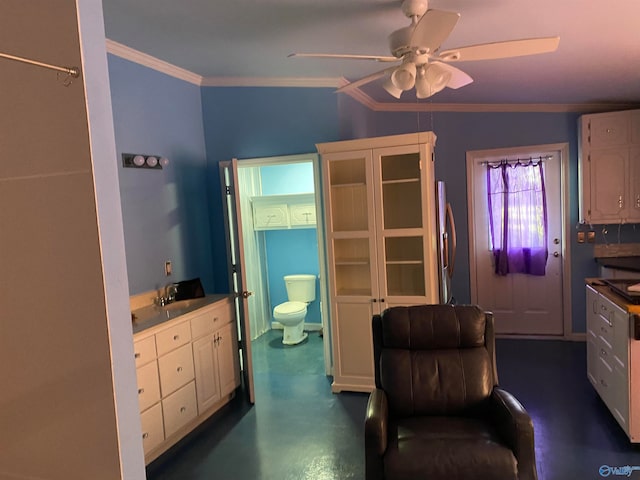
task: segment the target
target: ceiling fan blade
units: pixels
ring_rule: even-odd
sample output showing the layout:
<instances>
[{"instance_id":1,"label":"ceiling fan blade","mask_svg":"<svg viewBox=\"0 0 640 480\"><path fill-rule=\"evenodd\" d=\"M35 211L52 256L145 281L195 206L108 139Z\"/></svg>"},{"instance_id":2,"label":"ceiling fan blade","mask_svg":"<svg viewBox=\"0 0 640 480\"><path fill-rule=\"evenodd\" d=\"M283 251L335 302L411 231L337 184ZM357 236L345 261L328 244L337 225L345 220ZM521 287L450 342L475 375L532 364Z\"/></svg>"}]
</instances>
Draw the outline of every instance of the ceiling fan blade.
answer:
<instances>
[{"instance_id":1,"label":"ceiling fan blade","mask_svg":"<svg viewBox=\"0 0 640 480\"><path fill-rule=\"evenodd\" d=\"M394 62L398 60L398 58L391 56L358 55L346 54L328 54L306 53L292 53L288 55L288 57L321 58L344 59L366 60L370 60L380 62Z\"/></svg>"},{"instance_id":2,"label":"ceiling fan blade","mask_svg":"<svg viewBox=\"0 0 640 480\"><path fill-rule=\"evenodd\" d=\"M339 88L336 92L345 92L361 86L368 83L378 79L395 70L396 66L393 66L361 78L353 82L351 82Z\"/></svg>"},{"instance_id":3,"label":"ceiling fan blade","mask_svg":"<svg viewBox=\"0 0 640 480\"><path fill-rule=\"evenodd\" d=\"M559 40L559 36L549 37L524 39L482 44L447 50L440 52L437 58L447 62L497 59L553 52L558 48Z\"/></svg>"},{"instance_id":4,"label":"ceiling fan blade","mask_svg":"<svg viewBox=\"0 0 640 480\"><path fill-rule=\"evenodd\" d=\"M450 34L458 21L460 17L460 13L437 10L428 10L419 20L412 34L410 44L414 47L427 48L429 52L433 52L439 48L442 43Z\"/></svg>"},{"instance_id":5,"label":"ceiling fan blade","mask_svg":"<svg viewBox=\"0 0 640 480\"><path fill-rule=\"evenodd\" d=\"M432 65L437 65L447 71L451 73L451 77L447 83L446 87L453 89L457 89L467 85L473 82L473 79L467 74L461 70L455 67L448 64L441 62L436 61L429 63Z\"/></svg>"}]
</instances>

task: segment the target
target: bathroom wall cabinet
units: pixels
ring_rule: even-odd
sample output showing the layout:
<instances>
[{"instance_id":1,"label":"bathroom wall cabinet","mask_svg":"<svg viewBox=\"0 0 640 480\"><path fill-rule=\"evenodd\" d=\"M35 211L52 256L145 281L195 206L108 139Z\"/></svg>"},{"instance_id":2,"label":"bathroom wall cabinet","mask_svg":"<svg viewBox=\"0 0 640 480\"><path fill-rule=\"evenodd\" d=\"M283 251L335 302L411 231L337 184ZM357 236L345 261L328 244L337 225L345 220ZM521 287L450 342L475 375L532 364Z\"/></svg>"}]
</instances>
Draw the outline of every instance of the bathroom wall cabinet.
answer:
<instances>
[{"instance_id":1,"label":"bathroom wall cabinet","mask_svg":"<svg viewBox=\"0 0 640 480\"><path fill-rule=\"evenodd\" d=\"M626 111L584 115L580 117L579 124L580 141L579 152L580 220L594 224L619 223L640 223L640 110Z\"/></svg>"},{"instance_id":2,"label":"bathroom wall cabinet","mask_svg":"<svg viewBox=\"0 0 640 480\"><path fill-rule=\"evenodd\" d=\"M370 391L374 386L374 375L371 318L387 307L438 302L438 289L435 190L433 150L436 137L431 131L421 133L320 144L316 146L322 157L326 232L330 295L334 378L332 391Z\"/></svg>"},{"instance_id":3,"label":"bathroom wall cabinet","mask_svg":"<svg viewBox=\"0 0 640 480\"><path fill-rule=\"evenodd\" d=\"M294 228L316 228L316 220L315 195L311 193L309 194L271 195L263 196L256 196L251 198L252 206L253 220L255 230L278 230Z\"/></svg>"},{"instance_id":4,"label":"bathroom wall cabinet","mask_svg":"<svg viewBox=\"0 0 640 480\"><path fill-rule=\"evenodd\" d=\"M230 299L225 299L161 323L134 335L134 346L138 385L138 397L141 416L145 462L149 463L177 442L231 399L235 390L240 384L239 361L237 353L237 340L232 303Z\"/></svg>"}]
</instances>

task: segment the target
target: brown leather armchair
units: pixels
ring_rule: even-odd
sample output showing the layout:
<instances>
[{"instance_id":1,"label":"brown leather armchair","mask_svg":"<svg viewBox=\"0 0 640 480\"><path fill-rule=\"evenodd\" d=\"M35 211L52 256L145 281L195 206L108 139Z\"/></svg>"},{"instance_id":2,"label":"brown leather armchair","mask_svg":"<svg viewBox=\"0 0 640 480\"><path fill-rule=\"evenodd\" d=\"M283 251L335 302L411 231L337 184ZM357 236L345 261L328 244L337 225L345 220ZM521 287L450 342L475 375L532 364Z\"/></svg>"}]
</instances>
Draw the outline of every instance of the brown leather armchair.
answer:
<instances>
[{"instance_id":1,"label":"brown leather armchair","mask_svg":"<svg viewBox=\"0 0 640 480\"><path fill-rule=\"evenodd\" d=\"M474 306L423 305L408 307L393 307L372 318L376 389L370 394L365 422L366 479L407 480L411 479L484 480L537 479L532 421L522 406L512 395L498 387L493 316Z\"/></svg>"}]
</instances>

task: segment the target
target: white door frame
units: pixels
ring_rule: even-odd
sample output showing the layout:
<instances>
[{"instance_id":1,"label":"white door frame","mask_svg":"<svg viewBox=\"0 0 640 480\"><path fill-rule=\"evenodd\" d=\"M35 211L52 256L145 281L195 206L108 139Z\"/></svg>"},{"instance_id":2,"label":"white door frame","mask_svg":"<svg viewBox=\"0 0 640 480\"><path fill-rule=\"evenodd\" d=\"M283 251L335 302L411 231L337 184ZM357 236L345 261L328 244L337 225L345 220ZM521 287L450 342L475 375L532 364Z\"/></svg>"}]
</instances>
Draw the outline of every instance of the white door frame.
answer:
<instances>
[{"instance_id":1,"label":"white door frame","mask_svg":"<svg viewBox=\"0 0 640 480\"><path fill-rule=\"evenodd\" d=\"M469 242L469 262L471 303L477 303L477 298L475 233L474 224L475 212L473 203L475 184L474 170L480 159L493 156L501 156L508 157L513 156L515 152L524 156L542 151L557 151L559 155L561 164L561 174L560 185L561 193L562 239L561 244L563 299L563 336L542 336L536 335L535 338L563 338L569 340L584 340L584 335L574 333L572 327L571 298L571 258L570 251L571 239L570 235L569 194L569 166L570 160L568 143L550 144L482 150L467 151L466 155L467 179L468 226ZM510 338L530 337L526 335L510 335Z\"/></svg>"},{"instance_id":2,"label":"white door frame","mask_svg":"<svg viewBox=\"0 0 640 480\"><path fill-rule=\"evenodd\" d=\"M324 219L322 200L322 193L320 159L317 153L300 154L242 159L238 159L238 168L251 167L259 167L272 165L311 162L313 166L314 178L314 190L317 218L318 255L320 280L319 286L321 306L320 310L322 327L325 370L325 375L332 375L331 330L329 316L328 280L326 266L326 255L324 222L320 219Z\"/></svg>"}]
</instances>

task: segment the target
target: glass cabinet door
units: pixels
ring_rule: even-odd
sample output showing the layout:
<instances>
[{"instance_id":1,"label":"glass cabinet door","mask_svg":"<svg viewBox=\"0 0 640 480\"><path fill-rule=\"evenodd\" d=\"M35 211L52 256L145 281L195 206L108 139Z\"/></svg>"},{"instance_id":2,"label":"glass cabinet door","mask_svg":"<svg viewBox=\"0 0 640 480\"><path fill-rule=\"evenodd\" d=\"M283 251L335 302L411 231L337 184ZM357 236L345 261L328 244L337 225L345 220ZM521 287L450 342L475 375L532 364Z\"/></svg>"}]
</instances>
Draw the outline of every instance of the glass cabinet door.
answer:
<instances>
[{"instance_id":1,"label":"glass cabinet door","mask_svg":"<svg viewBox=\"0 0 640 480\"><path fill-rule=\"evenodd\" d=\"M365 152L351 152L336 157L326 156L326 172L325 177L328 181L329 209L328 234L332 252L332 260L334 272L334 285L335 295L340 297L351 296L363 296L372 297L377 289L374 278L376 270L372 263L372 255L375 262L375 250L372 245L374 224L371 184L372 170L370 150Z\"/></svg>"},{"instance_id":2,"label":"glass cabinet door","mask_svg":"<svg viewBox=\"0 0 640 480\"><path fill-rule=\"evenodd\" d=\"M420 150L416 147L411 151L412 147L392 149L379 155L381 207L378 217L382 224L382 239L383 245L379 253L383 256L381 263L384 269L385 295L394 296L426 296L424 245L421 161Z\"/></svg>"}]
</instances>

